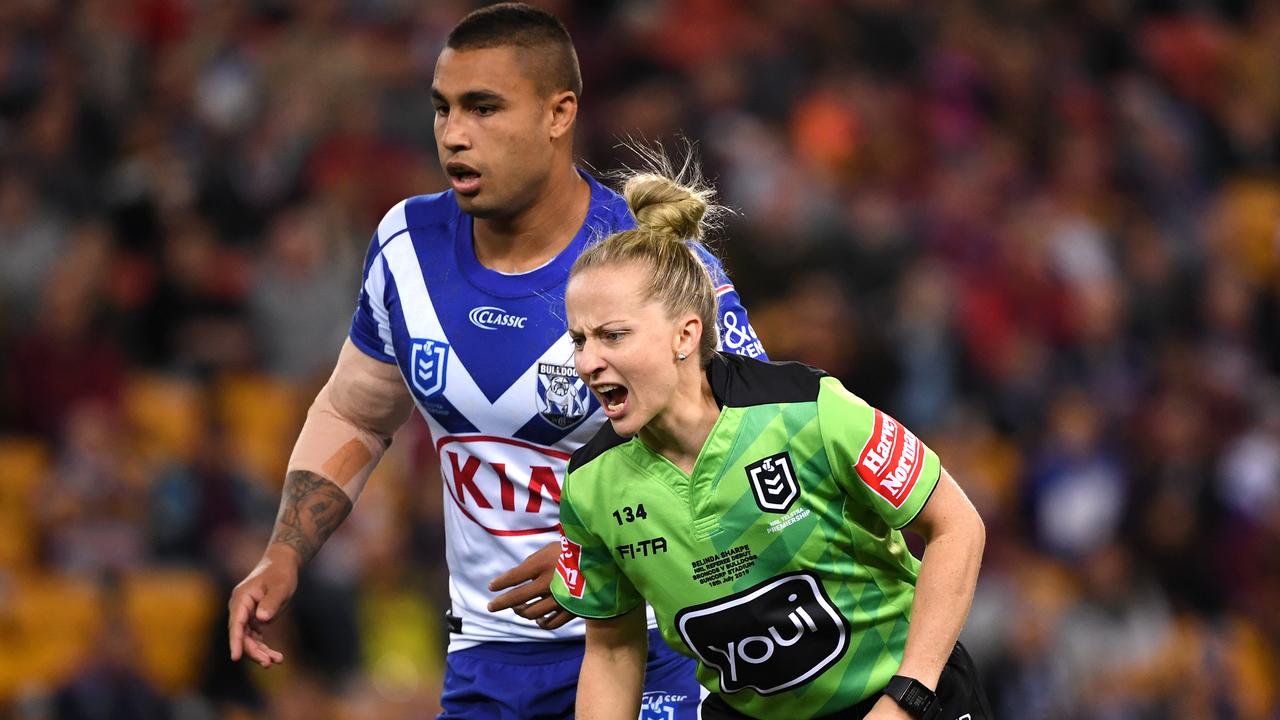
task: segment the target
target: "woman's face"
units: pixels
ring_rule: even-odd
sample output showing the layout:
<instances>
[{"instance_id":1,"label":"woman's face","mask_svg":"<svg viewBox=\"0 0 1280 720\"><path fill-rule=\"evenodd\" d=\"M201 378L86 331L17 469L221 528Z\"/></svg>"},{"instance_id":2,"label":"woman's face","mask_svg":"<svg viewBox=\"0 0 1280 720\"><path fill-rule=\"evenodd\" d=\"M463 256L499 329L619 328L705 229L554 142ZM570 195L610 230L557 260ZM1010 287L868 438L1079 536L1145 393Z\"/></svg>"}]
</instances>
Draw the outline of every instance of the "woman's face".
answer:
<instances>
[{"instance_id":1,"label":"woman's face","mask_svg":"<svg viewBox=\"0 0 1280 720\"><path fill-rule=\"evenodd\" d=\"M566 290L566 307L569 332L575 344L575 363L577 372L588 385L619 435L629 438L666 409L673 398L678 378L678 354L682 349L679 324L670 318L661 303L644 297L645 267L634 263L599 266L580 272L571 279Z\"/></svg>"}]
</instances>

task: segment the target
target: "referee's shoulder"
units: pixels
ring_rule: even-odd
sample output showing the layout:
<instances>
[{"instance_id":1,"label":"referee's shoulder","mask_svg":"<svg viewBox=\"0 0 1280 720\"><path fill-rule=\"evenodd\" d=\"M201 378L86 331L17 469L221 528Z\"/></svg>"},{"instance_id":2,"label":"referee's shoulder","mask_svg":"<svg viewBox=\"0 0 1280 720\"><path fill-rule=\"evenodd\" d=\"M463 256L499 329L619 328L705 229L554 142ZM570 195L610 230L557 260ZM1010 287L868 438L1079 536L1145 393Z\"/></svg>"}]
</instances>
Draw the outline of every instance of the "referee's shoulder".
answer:
<instances>
[{"instance_id":1,"label":"referee's shoulder","mask_svg":"<svg viewBox=\"0 0 1280 720\"><path fill-rule=\"evenodd\" d=\"M718 351L712 358L707 372L713 393L722 405L730 407L742 407L780 403L811 402L817 399L822 380L828 373L818 368L796 361L766 361Z\"/></svg>"}]
</instances>

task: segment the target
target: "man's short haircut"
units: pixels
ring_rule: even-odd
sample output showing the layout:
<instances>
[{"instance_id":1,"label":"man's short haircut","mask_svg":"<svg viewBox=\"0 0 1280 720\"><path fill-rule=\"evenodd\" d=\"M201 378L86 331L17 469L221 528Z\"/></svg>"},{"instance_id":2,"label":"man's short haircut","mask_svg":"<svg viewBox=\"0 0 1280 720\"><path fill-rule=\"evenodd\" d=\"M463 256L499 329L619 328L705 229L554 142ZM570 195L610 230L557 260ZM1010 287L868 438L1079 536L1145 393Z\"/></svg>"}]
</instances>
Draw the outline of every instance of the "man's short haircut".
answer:
<instances>
[{"instance_id":1,"label":"man's short haircut","mask_svg":"<svg viewBox=\"0 0 1280 720\"><path fill-rule=\"evenodd\" d=\"M518 2L504 2L479 9L467 15L451 31L446 42L446 47L459 51L511 46L537 51L542 57L534 70L534 78L543 92L548 94L569 89L580 97L582 93L582 81L577 55L567 29L555 16L546 11Z\"/></svg>"}]
</instances>

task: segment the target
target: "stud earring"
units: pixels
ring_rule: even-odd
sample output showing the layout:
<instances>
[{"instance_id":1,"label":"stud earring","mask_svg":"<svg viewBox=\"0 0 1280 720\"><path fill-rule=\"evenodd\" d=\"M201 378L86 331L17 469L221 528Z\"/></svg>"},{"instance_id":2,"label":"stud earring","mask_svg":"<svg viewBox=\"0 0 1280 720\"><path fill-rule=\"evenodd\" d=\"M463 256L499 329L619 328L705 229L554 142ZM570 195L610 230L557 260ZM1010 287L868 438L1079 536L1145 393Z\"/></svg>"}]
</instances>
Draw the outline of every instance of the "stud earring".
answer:
<instances>
[{"instance_id":1,"label":"stud earring","mask_svg":"<svg viewBox=\"0 0 1280 720\"><path fill-rule=\"evenodd\" d=\"M687 357L687 355L683 352L678 354L678 358L680 361L684 361Z\"/></svg>"}]
</instances>

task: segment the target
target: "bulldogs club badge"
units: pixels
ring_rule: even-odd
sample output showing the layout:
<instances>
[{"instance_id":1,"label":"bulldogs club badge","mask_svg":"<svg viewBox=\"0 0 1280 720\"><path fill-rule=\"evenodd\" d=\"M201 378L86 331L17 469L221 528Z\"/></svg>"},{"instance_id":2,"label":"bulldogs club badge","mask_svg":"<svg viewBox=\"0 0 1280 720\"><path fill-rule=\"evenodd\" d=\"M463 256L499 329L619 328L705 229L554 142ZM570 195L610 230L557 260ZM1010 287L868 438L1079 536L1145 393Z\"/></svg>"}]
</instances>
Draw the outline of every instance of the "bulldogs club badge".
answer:
<instances>
[{"instance_id":1,"label":"bulldogs club badge","mask_svg":"<svg viewBox=\"0 0 1280 720\"><path fill-rule=\"evenodd\" d=\"M561 429L566 429L580 422L588 413L590 398L589 391L572 366L566 366L547 363L538 363L538 372L536 388L536 397L539 413L544 420Z\"/></svg>"}]
</instances>

